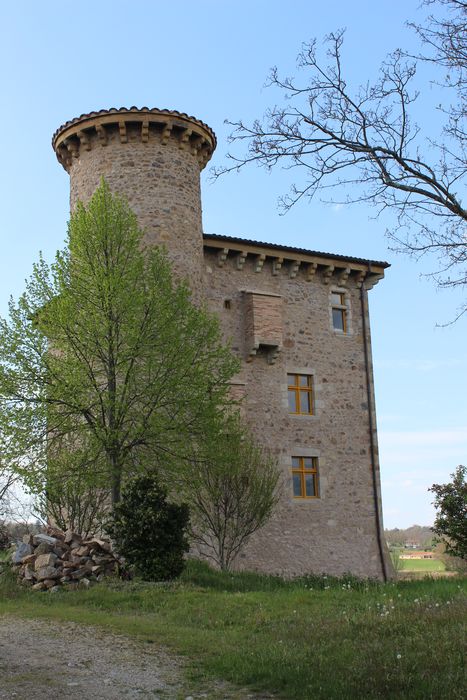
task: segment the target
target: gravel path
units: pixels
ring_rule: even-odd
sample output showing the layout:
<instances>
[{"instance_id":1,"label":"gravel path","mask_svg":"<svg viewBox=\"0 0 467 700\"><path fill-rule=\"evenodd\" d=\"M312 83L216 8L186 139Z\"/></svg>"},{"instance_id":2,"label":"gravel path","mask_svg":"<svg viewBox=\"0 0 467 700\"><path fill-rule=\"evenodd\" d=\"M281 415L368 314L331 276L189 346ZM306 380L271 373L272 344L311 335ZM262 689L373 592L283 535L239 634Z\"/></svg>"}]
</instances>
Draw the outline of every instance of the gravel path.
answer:
<instances>
[{"instance_id":1,"label":"gravel path","mask_svg":"<svg viewBox=\"0 0 467 700\"><path fill-rule=\"evenodd\" d=\"M190 686L185 677L183 660L155 646L144 644L124 636L109 633L97 627L82 626L72 622L58 624L46 621L28 620L3 615L0 619L0 700L48 700L59 698L70 700L132 700L146 698L157 700L175 699L180 700L195 700L202 698L212 700L242 700L251 699L260 700L272 696L252 694L248 691L234 688L226 684L208 681L202 690L190 691Z\"/></svg>"}]
</instances>

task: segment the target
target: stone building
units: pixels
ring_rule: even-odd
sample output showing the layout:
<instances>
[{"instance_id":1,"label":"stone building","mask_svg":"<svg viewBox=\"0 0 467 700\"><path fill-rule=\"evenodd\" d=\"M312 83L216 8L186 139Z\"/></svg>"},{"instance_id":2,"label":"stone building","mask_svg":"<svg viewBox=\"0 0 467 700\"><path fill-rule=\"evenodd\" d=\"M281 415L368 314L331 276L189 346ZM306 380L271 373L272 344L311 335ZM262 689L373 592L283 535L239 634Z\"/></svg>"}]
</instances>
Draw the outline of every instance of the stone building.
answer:
<instances>
[{"instance_id":1,"label":"stone building","mask_svg":"<svg viewBox=\"0 0 467 700\"><path fill-rule=\"evenodd\" d=\"M367 293L384 275L386 263L230 237L202 233L200 174L216 147L216 136L206 124L185 114L168 110L131 108L103 110L78 117L60 127L53 136L53 145L59 161L71 176L71 207L79 199L87 201L104 176L112 190L125 194L150 243L166 245L177 275L188 277L195 299L205 302L219 317L225 334L243 361L232 391L244 398L243 410L259 441L273 450L279 459L285 479L280 504L271 522L253 538L237 562L240 567L290 575L311 572L320 572L386 578L391 570L383 539L380 484Z\"/></svg>"}]
</instances>

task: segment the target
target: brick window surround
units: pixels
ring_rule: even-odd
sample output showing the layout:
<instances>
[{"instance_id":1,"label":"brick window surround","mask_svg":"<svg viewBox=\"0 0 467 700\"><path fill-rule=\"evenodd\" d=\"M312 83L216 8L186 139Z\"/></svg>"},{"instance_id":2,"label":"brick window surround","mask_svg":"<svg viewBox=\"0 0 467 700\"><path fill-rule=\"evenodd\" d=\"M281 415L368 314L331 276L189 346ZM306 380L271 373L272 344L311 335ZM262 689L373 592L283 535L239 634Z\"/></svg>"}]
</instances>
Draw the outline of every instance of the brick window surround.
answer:
<instances>
[{"instance_id":1,"label":"brick window surround","mask_svg":"<svg viewBox=\"0 0 467 700\"><path fill-rule=\"evenodd\" d=\"M288 401L289 414L302 415L314 415L313 376L306 374L290 373L287 375Z\"/></svg>"},{"instance_id":2,"label":"brick window surround","mask_svg":"<svg viewBox=\"0 0 467 700\"><path fill-rule=\"evenodd\" d=\"M291 460L292 464L292 479L293 497L300 499L319 498L318 465L318 457L308 456L292 456Z\"/></svg>"}]
</instances>

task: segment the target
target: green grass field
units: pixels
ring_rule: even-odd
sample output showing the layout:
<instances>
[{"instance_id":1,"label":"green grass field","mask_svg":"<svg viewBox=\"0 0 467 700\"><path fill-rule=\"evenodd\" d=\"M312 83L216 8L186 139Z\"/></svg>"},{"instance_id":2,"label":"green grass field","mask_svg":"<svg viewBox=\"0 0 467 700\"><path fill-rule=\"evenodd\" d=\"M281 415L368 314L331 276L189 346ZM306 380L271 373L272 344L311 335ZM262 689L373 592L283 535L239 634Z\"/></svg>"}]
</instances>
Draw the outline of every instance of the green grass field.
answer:
<instances>
[{"instance_id":1,"label":"green grass field","mask_svg":"<svg viewBox=\"0 0 467 700\"><path fill-rule=\"evenodd\" d=\"M405 571L417 571L428 572L426 573L432 572L445 571L445 566L443 562L439 560L435 559L414 559L410 560L404 559L400 559L400 570Z\"/></svg>"},{"instance_id":2,"label":"green grass field","mask_svg":"<svg viewBox=\"0 0 467 700\"><path fill-rule=\"evenodd\" d=\"M200 562L191 562L181 580L167 585L147 584L135 582L98 585L88 590L56 593L34 593L20 589L8 575L0 578L0 613L97 625L151 642L161 643L192 660L191 673L194 681L207 677L218 677L257 690L270 691L285 700L375 698L401 698L420 699L448 697L453 700L466 698L465 656L465 621L467 612L466 579L410 581L386 584L343 578L310 577L288 582L278 578L249 574L216 573Z\"/></svg>"}]
</instances>

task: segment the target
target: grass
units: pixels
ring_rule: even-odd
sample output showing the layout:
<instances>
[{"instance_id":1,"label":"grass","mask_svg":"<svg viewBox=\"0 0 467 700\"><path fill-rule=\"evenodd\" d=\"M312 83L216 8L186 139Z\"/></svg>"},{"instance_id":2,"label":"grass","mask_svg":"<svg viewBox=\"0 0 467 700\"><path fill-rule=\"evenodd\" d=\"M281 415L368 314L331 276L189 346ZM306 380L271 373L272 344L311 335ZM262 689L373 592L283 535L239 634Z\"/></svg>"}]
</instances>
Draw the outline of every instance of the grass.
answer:
<instances>
[{"instance_id":1,"label":"grass","mask_svg":"<svg viewBox=\"0 0 467 700\"><path fill-rule=\"evenodd\" d=\"M426 573L432 572L445 571L445 566L443 562L439 560L435 559L400 559L400 570L405 571L417 571L428 572Z\"/></svg>"},{"instance_id":2,"label":"grass","mask_svg":"<svg viewBox=\"0 0 467 700\"><path fill-rule=\"evenodd\" d=\"M0 612L59 621L69 620L102 626L114 631L136 636L146 642L160 643L194 660L191 671L198 680L203 676L217 677L257 690L270 691L287 700L372 698L462 698L466 697L465 657L466 579L406 581L388 584L359 581L351 577L341 578L311 577L288 581L275 577L244 573L230 574L214 572L199 562L190 562L181 580L172 584L116 583L74 592L36 594L20 589L5 574L0 583Z\"/></svg>"}]
</instances>

